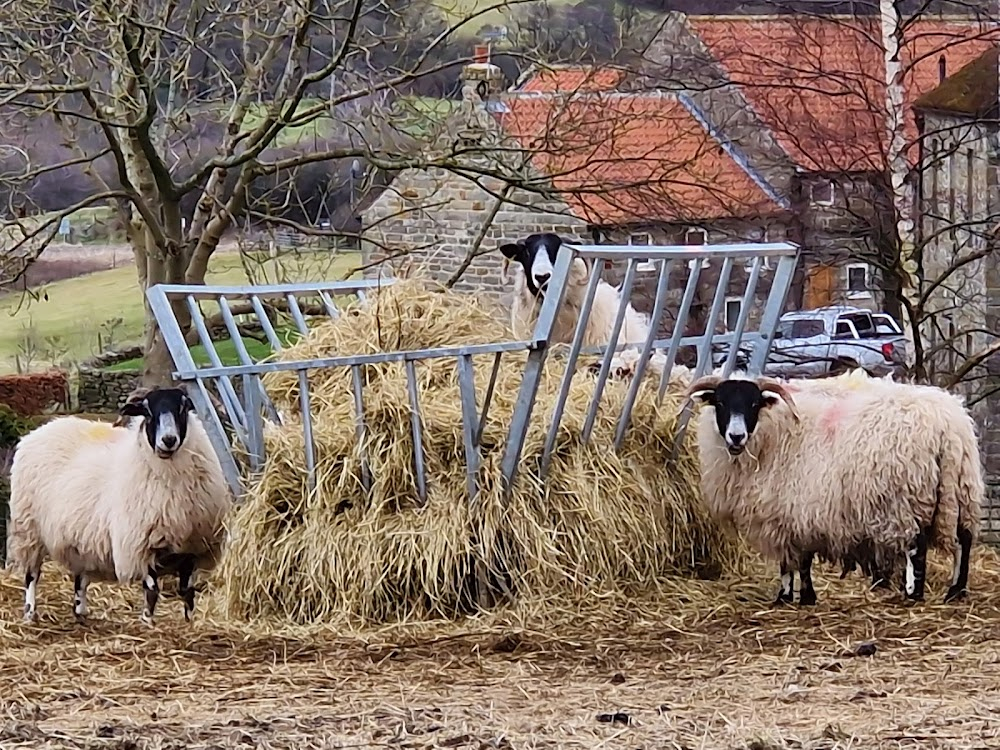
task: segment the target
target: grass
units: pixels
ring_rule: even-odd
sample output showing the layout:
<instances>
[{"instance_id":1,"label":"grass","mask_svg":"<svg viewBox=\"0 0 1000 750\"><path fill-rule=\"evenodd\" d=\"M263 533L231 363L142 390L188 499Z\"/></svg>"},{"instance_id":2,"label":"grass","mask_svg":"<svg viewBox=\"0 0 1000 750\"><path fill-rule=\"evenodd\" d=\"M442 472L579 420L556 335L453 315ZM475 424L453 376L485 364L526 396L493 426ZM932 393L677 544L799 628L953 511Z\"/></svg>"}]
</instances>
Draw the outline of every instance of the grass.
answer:
<instances>
[{"instance_id":1,"label":"grass","mask_svg":"<svg viewBox=\"0 0 1000 750\"><path fill-rule=\"evenodd\" d=\"M331 116L320 116L303 125L286 127L279 132L273 145L277 147L287 147L299 145L309 145L332 135L336 121ZM247 132L258 126L266 114L267 104L257 104L249 109L243 123L243 131ZM305 99L296 111L301 112L321 103L320 99Z\"/></svg>"},{"instance_id":2,"label":"grass","mask_svg":"<svg viewBox=\"0 0 1000 750\"><path fill-rule=\"evenodd\" d=\"M61 364L79 362L98 352L98 332L110 326L109 321L121 319L113 329L116 344L140 341L144 324L144 302L136 283L135 268L125 267L56 282L34 290L40 299L31 300L18 293L0 295L0 373L15 371L15 357L33 347L36 353L35 362L56 360ZM326 251L298 253L274 260L253 262L250 266L255 282L287 282L299 280L335 280L341 278L359 263L357 253L344 253L333 257ZM246 284L250 279L239 255L227 254L214 256L207 278L210 284ZM259 342L250 340L255 348Z\"/></svg>"},{"instance_id":3,"label":"grass","mask_svg":"<svg viewBox=\"0 0 1000 750\"><path fill-rule=\"evenodd\" d=\"M235 344L231 339L216 342L215 347L216 353L223 365L231 365L240 364L240 359ZM250 337L242 337L243 343L251 359L256 362L269 356L273 351L267 342ZM138 371L142 369L143 357L120 362L105 368L109 371ZM200 367L206 367L212 365L209 356L203 345L197 345L190 350L195 363ZM283 345L290 345L300 337L296 329L277 329L276 332Z\"/></svg>"}]
</instances>

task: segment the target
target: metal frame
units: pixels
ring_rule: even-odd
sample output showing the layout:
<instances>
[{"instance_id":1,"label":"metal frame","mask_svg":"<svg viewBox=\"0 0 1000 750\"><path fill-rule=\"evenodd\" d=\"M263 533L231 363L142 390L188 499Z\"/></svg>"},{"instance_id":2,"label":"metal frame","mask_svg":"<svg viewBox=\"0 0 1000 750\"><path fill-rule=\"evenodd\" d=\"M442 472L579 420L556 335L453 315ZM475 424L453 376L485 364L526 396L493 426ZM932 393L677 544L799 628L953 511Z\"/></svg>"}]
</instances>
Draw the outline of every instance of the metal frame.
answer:
<instances>
[{"instance_id":1,"label":"metal frame","mask_svg":"<svg viewBox=\"0 0 1000 750\"><path fill-rule=\"evenodd\" d=\"M666 352L657 397L661 401L681 347L695 347L697 354L696 378L711 370L713 345L729 344L729 353L721 370L726 376L734 370L740 344L750 344L753 350L748 369L753 375L762 372L797 264L799 248L786 242L717 246L562 246L531 338L478 345L358 355L347 353L301 361L253 362L243 342L232 311L233 299L248 302L274 351L281 351L282 343L266 312L265 300L279 299L300 334L309 331L301 300L314 298L329 320L339 318L340 309L333 298L342 295L364 300L366 293L393 282L388 279L258 286L157 285L147 290L148 301L176 367L174 378L187 384L235 494L241 496L243 476L207 385L215 383L235 441L243 447L251 472L261 469L265 458L262 420L281 421L260 377L268 372L293 371L298 375L309 491L316 489L316 461L309 387L309 371L332 367L351 368L358 441L363 448L365 433L363 365L401 361L407 378L417 495L425 503L429 481L424 455L420 402L415 369L418 362L442 358L455 359L463 425L462 433L469 501L474 503L478 493L477 475L482 459L481 441L502 357L509 352L529 352L500 462L505 491L509 492L516 477L558 311L566 291L572 263L581 258L589 267L578 322L571 338L552 419L548 426L541 464L542 477L548 471L571 382L581 354L600 353L600 366L581 437L585 443L591 440L600 402L617 353L630 346L641 352L623 408L617 419L614 441L617 450L624 443L641 382L653 352ZM607 345L584 348L583 342L606 261L625 265L620 299L630 299L640 261L654 262L657 291L648 334L643 342L619 343L626 313L626 305L619 305ZM696 335L684 335L706 260L723 261L704 332ZM715 334L736 259L753 261L742 299L743 305L733 333ZM237 365L222 365L198 302L215 302L241 362ZM668 302L671 280L676 270L688 270L674 328L667 340L655 337ZM761 301L758 292L765 258L777 261L756 332L747 330L752 305ZM178 320L178 313L189 316L210 361L207 367L196 366ZM475 359L492 358L491 378L484 394L477 394L474 375ZM371 467L363 460L361 479L367 489L372 485ZM686 411L678 428L678 445L687 426ZM232 379L241 378L242 396L238 395Z\"/></svg>"}]
</instances>

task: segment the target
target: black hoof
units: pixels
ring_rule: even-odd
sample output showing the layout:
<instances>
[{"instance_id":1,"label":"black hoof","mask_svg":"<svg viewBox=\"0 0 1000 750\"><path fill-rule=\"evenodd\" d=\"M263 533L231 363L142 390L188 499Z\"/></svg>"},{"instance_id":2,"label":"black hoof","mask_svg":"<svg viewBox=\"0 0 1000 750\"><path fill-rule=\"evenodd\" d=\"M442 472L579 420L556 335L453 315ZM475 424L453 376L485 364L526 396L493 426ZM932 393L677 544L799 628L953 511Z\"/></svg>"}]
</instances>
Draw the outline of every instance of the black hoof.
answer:
<instances>
[{"instance_id":1,"label":"black hoof","mask_svg":"<svg viewBox=\"0 0 1000 750\"><path fill-rule=\"evenodd\" d=\"M955 586L951 586L945 596L944 601L946 603L964 600L968 595L966 589Z\"/></svg>"},{"instance_id":2,"label":"black hoof","mask_svg":"<svg viewBox=\"0 0 1000 750\"><path fill-rule=\"evenodd\" d=\"M782 591L774 601L772 606L776 607L788 605L793 603L793 596L790 594L786 594Z\"/></svg>"},{"instance_id":3,"label":"black hoof","mask_svg":"<svg viewBox=\"0 0 1000 750\"><path fill-rule=\"evenodd\" d=\"M814 606L817 602L817 597L815 592L811 592L807 591L807 592L800 593L799 602L800 606Z\"/></svg>"}]
</instances>

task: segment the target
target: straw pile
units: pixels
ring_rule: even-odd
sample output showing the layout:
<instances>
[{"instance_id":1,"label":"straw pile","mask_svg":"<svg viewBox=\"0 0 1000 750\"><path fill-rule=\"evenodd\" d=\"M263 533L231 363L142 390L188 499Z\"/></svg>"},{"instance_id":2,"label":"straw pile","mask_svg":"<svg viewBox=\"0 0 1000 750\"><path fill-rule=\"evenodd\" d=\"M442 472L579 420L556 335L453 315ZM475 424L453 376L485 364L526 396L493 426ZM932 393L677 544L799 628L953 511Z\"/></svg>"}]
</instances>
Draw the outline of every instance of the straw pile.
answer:
<instances>
[{"instance_id":1,"label":"straw pile","mask_svg":"<svg viewBox=\"0 0 1000 750\"><path fill-rule=\"evenodd\" d=\"M218 572L224 607L232 618L275 618L300 623L347 621L364 624L459 616L504 591L524 603L588 591L639 592L670 576L714 577L733 570L741 556L737 544L706 517L698 499L698 463L691 430L678 461L670 461L680 387L672 385L659 410L655 406L656 379L647 379L634 410L633 426L620 453L612 449L613 432L629 384L608 381L591 444L583 446L579 438L596 378L580 371L574 379L546 482L539 481L539 463L565 360L549 357L510 503L502 501L500 462L527 355L504 355L484 431L478 498L468 503L461 411L454 357L416 364L429 489L427 504L421 507L417 491L405 371L400 363L364 367L364 413L368 431L364 446L373 479L371 493L364 491L349 367L309 373L317 459L317 491L308 490L296 373L271 373L264 382L277 407L289 417L282 428L267 429L267 465L249 488L248 500L231 518L232 540ZM512 338L506 327L473 296L444 292L424 280L408 279L383 290L367 304L354 305L339 320L318 325L309 336L281 354L286 361L325 356L494 342ZM477 401L481 410L493 361L491 356L476 363Z\"/></svg>"}]
</instances>

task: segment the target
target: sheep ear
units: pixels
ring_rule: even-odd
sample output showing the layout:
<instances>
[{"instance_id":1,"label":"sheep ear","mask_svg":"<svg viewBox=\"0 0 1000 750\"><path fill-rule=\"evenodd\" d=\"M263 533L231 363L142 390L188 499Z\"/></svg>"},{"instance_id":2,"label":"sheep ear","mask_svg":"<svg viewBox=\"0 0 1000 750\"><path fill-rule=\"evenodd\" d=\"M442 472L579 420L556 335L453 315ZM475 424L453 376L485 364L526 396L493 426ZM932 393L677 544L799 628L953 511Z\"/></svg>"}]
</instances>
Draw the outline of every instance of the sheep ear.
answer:
<instances>
[{"instance_id":1,"label":"sheep ear","mask_svg":"<svg viewBox=\"0 0 1000 750\"><path fill-rule=\"evenodd\" d=\"M145 416L149 414L148 405L146 399L133 401L131 400L126 402L118 412L123 416Z\"/></svg>"},{"instance_id":2,"label":"sheep ear","mask_svg":"<svg viewBox=\"0 0 1000 750\"><path fill-rule=\"evenodd\" d=\"M190 397L185 394L182 400L182 407L185 412L190 412L195 411L195 406L193 402Z\"/></svg>"},{"instance_id":3,"label":"sheep ear","mask_svg":"<svg viewBox=\"0 0 1000 750\"><path fill-rule=\"evenodd\" d=\"M697 390L691 393L690 394L691 399L701 401L702 403L711 404L714 400L715 388L709 388L707 389L703 389Z\"/></svg>"},{"instance_id":4,"label":"sheep ear","mask_svg":"<svg viewBox=\"0 0 1000 750\"><path fill-rule=\"evenodd\" d=\"M518 259L523 252L524 252L525 248L521 243L508 243L507 244L501 245L499 249L503 255L512 260Z\"/></svg>"}]
</instances>

